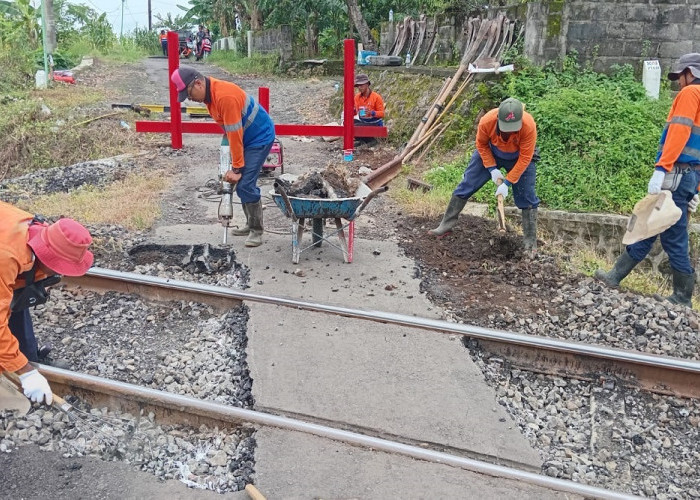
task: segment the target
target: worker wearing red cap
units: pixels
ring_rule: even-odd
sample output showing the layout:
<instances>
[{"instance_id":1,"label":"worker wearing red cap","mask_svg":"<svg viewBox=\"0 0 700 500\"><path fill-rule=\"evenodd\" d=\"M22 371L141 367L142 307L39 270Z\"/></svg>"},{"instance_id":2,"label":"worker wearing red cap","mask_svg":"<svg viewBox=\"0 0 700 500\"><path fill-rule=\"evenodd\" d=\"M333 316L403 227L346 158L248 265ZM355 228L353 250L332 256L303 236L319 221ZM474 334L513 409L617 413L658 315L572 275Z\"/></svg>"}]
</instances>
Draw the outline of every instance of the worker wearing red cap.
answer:
<instances>
[{"instance_id":1,"label":"worker wearing red cap","mask_svg":"<svg viewBox=\"0 0 700 500\"><path fill-rule=\"evenodd\" d=\"M241 201L247 222L245 226L231 233L237 236L247 236L245 247L256 247L262 244L262 237L264 229L261 193L257 183L262 167L275 140L275 128L272 120L266 111L255 99L234 83L204 76L196 70L182 66L171 73L171 80L178 92L178 101L182 102L187 99L205 104L212 118L223 128L231 152L231 168L223 177L224 181L236 185L236 193Z\"/></svg>"},{"instance_id":2,"label":"worker wearing red cap","mask_svg":"<svg viewBox=\"0 0 700 500\"><path fill-rule=\"evenodd\" d=\"M52 224L38 221L33 215L4 202L0 202L0 371L14 372L19 375L25 395L33 401L52 403L53 395L47 381L28 361L37 361L37 346L28 307L38 303L31 295L32 283L53 275L79 276L86 273L93 263L93 254L87 249L92 241L90 234L80 223L68 218L63 218Z\"/></svg>"}]
</instances>

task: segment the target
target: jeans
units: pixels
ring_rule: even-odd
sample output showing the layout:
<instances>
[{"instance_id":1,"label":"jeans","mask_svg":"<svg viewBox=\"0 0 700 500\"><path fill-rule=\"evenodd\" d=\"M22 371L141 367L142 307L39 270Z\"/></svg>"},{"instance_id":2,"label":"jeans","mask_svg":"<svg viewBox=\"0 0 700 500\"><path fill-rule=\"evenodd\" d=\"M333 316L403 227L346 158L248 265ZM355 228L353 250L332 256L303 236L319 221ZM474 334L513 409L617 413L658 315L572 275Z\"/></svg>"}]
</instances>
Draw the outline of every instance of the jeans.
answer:
<instances>
[{"instance_id":1,"label":"jeans","mask_svg":"<svg viewBox=\"0 0 700 500\"><path fill-rule=\"evenodd\" d=\"M12 334L16 337L19 343L20 352L26 356L30 362L38 362L38 347L29 310L28 308L23 310L11 312L8 325Z\"/></svg>"},{"instance_id":2,"label":"jeans","mask_svg":"<svg viewBox=\"0 0 700 500\"><path fill-rule=\"evenodd\" d=\"M475 150L466 169L462 180L453 193L457 197L467 200L491 179L490 171L485 168L480 154ZM537 208L540 201L535 192L536 170L536 163L539 159L537 148L532 160L517 182L512 187L514 202L519 209ZM515 166L520 153L503 153L498 149L491 147L492 152L497 162L497 166L509 172Z\"/></svg>"},{"instance_id":3,"label":"jeans","mask_svg":"<svg viewBox=\"0 0 700 500\"><path fill-rule=\"evenodd\" d=\"M244 148L244 160L245 164L242 172L242 176L236 186L236 192L242 203L257 203L261 198L261 194L257 182L263 165L269 153L274 141L265 145L259 146L250 146Z\"/></svg>"},{"instance_id":4,"label":"jeans","mask_svg":"<svg viewBox=\"0 0 700 500\"><path fill-rule=\"evenodd\" d=\"M686 274L694 274L694 269L691 263L689 255L688 214L688 203L696 193L698 184L698 177L695 171L689 170L683 175L678 187L672 194L673 201L681 210L681 217L675 224L660 234L627 246L626 250L631 258L637 261L643 260L649 253L658 236L663 248L669 258L670 267L678 272Z\"/></svg>"}]
</instances>

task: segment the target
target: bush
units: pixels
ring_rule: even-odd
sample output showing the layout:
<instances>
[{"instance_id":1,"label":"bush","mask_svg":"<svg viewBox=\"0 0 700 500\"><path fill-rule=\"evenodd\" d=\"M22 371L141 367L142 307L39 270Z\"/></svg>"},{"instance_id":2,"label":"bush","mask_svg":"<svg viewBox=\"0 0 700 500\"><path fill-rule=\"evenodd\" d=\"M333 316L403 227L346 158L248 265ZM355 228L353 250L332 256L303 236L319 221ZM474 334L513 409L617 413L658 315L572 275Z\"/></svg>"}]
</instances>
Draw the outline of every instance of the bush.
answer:
<instances>
[{"instance_id":1,"label":"bush","mask_svg":"<svg viewBox=\"0 0 700 500\"><path fill-rule=\"evenodd\" d=\"M527 111L533 115L538 127L538 145L542 161L538 163L537 192L545 207L572 211L629 213L637 201L644 196L647 182L652 172L660 135L665 123L671 99L666 91L658 101L646 97L645 89L635 78L631 67L617 67L609 76L580 68L573 56L564 60L563 69L557 71L552 64L544 69L526 65L491 88L494 105L512 95L525 103ZM434 183L448 182L448 175L430 172L426 177L436 176ZM455 175L449 177L455 187L459 179ZM462 161L462 168L466 167L466 161Z\"/></svg>"}]
</instances>

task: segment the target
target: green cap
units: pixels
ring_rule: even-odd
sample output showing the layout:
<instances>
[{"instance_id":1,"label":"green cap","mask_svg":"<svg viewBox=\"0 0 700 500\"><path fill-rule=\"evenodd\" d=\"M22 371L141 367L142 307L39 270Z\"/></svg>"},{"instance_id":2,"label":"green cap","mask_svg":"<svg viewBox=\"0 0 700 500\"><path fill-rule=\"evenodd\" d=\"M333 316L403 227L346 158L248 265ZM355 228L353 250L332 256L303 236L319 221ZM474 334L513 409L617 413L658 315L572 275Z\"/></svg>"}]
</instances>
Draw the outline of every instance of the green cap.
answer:
<instances>
[{"instance_id":1,"label":"green cap","mask_svg":"<svg viewBox=\"0 0 700 500\"><path fill-rule=\"evenodd\" d=\"M518 100L514 98L508 98L501 103L498 109L498 123L500 131L505 132L517 132L522 128L523 104Z\"/></svg>"}]
</instances>

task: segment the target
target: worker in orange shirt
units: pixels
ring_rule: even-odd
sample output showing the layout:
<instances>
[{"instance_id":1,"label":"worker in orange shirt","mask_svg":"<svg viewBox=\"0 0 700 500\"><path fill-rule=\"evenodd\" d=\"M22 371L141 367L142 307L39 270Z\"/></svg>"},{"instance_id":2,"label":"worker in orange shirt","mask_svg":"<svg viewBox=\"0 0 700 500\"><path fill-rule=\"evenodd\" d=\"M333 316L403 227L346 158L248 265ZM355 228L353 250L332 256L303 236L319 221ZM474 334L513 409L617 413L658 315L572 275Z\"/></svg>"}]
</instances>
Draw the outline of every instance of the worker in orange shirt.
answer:
<instances>
[{"instance_id":1,"label":"worker in orange shirt","mask_svg":"<svg viewBox=\"0 0 700 500\"><path fill-rule=\"evenodd\" d=\"M93 263L93 255L88 249L92 239L87 229L72 219L63 218L52 224L48 224L26 212L0 201L0 371L14 372L19 376L25 395L33 401L52 403L53 395L47 381L28 361L39 361L37 344L29 311L29 307L44 303L48 296L44 287L46 278L58 275L77 276L84 275Z\"/></svg>"},{"instance_id":2,"label":"worker in orange shirt","mask_svg":"<svg viewBox=\"0 0 700 500\"><path fill-rule=\"evenodd\" d=\"M268 113L255 99L234 83L204 76L194 69L184 66L172 72L171 79L178 92L178 100L181 102L187 99L205 103L211 117L223 128L231 152L231 169L225 173L223 180L236 186L236 194L240 197L247 222L243 228L231 230L235 236L246 236L245 247L256 247L262 244L263 226L263 208L260 191L257 182L264 163L275 139L275 126Z\"/></svg>"},{"instance_id":3,"label":"worker in orange shirt","mask_svg":"<svg viewBox=\"0 0 700 500\"><path fill-rule=\"evenodd\" d=\"M666 298L673 303L692 307L691 300L695 284L696 275L689 256L688 211L696 212L698 204L698 173L700 169L700 53L691 53L681 56L668 76L669 80L678 82L680 89L672 104L664 130L661 135L654 171L648 184L648 194L658 194L662 189L671 191L673 201L681 211L681 217L676 223L660 234L662 246L668 256L672 272L673 294ZM594 276L615 288L649 252L659 234L625 247L625 251L619 256L613 268L608 273L598 269Z\"/></svg>"},{"instance_id":4,"label":"worker in orange shirt","mask_svg":"<svg viewBox=\"0 0 700 500\"><path fill-rule=\"evenodd\" d=\"M371 82L366 74L358 74L355 78L355 86L358 90L354 97L354 113L357 118L354 120L355 125L383 126L384 110L384 103L381 96L377 92L370 89ZM374 145L378 142L374 137L355 138L355 146L363 144Z\"/></svg>"},{"instance_id":5,"label":"worker in orange shirt","mask_svg":"<svg viewBox=\"0 0 700 500\"><path fill-rule=\"evenodd\" d=\"M497 186L495 196L502 195L504 199L508 196L509 188L513 187L513 195L516 206L522 210L523 241L525 252L531 255L537 251L537 209L540 201L535 192L536 170L536 163L539 159L539 153L536 146L537 134L536 125L532 116L524 110L523 104L515 98L508 98L501 103L499 107L486 113L479 122L476 139L476 148L464 173L463 179L454 191L439 227L428 232L441 238L449 234L457 222L459 215L469 198L491 179ZM499 168L504 168L506 172L505 178Z\"/></svg>"},{"instance_id":6,"label":"worker in orange shirt","mask_svg":"<svg viewBox=\"0 0 700 500\"><path fill-rule=\"evenodd\" d=\"M162 29L159 36L160 41L163 54L166 58L168 55L168 46L167 35L166 30Z\"/></svg>"}]
</instances>

